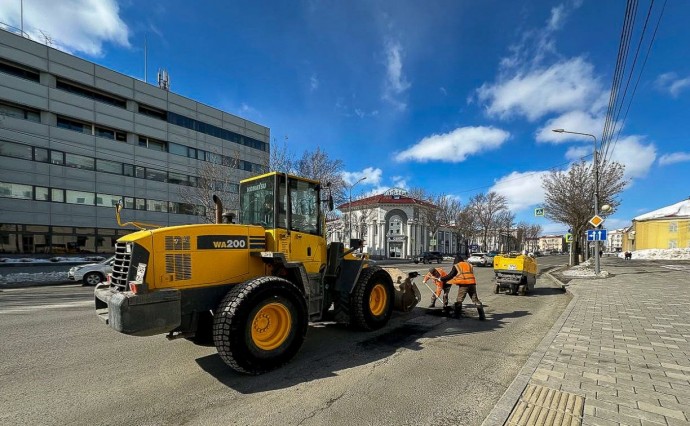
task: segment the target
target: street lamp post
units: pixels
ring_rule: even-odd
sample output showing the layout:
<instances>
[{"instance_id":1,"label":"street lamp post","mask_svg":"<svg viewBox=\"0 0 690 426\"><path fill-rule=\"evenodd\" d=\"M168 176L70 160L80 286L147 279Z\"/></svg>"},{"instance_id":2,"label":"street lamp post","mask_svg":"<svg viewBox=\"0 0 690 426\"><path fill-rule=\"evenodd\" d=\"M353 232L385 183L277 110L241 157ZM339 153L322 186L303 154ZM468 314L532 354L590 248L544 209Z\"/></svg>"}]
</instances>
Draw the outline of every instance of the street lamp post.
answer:
<instances>
[{"instance_id":1,"label":"street lamp post","mask_svg":"<svg viewBox=\"0 0 690 426\"><path fill-rule=\"evenodd\" d=\"M361 178L349 187L349 193L348 214L349 218L348 235L348 240L351 239L352 223L352 210L351 206L352 200L352 190L357 184L366 179L366 176Z\"/></svg>"},{"instance_id":2,"label":"street lamp post","mask_svg":"<svg viewBox=\"0 0 690 426\"><path fill-rule=\"evenodd\" d=\"M584 133L568 131L561 129L553 129L552 132L574 134L592 137L594 142L593 160L594 180L594 213L597 217L599 213L598 202L598 188L599 184L598 161L597 139L595 135ZM596 242L594 255L595 261L595 273L598 277L600 271L599 244L597 240Z\"/></svg>"}]
</instances>

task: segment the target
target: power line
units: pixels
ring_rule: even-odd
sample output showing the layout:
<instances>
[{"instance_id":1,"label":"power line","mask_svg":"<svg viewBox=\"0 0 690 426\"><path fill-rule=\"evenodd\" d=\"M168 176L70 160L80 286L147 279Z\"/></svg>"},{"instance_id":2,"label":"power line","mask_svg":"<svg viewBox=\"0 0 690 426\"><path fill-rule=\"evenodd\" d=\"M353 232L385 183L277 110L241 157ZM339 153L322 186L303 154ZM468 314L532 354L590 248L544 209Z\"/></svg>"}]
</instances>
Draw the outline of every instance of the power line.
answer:
<instances>
[{"instance_id":1,"label":"power line","mask_svg":"<svg viewBox=\"0 0 690 426\"><path fill-rule=\"evenodd\" d=\"M622 27L617 59L612 84L608 107L603 131L601 139L601 150L607 145L612 134L613 120L614 114L618 100L618 93L622 79L625 73L625 69L629 47L629 43L635 18L637 6L637 0L628 0L624 20L623 29Z\"/></svg>"},{"instance_id":2,"label":"power line","mask_svg":"<svg viewBox=\"0 0 690 426\"><path fill-rule=\"evenodd\" d=\"M632 92L631 97L620 125L611 151L611 155L612 155L618 140L619 140L621 131L626 120L631 105L643 72L645 67L652 47L654 43L657 32L659 28L662 17L666 6L667 0L665 0L658 18L657 23L646 53L645 58L642 65L636 82ZM651 12L651 5L650 10Z\"/></svg>"}]
</instances>

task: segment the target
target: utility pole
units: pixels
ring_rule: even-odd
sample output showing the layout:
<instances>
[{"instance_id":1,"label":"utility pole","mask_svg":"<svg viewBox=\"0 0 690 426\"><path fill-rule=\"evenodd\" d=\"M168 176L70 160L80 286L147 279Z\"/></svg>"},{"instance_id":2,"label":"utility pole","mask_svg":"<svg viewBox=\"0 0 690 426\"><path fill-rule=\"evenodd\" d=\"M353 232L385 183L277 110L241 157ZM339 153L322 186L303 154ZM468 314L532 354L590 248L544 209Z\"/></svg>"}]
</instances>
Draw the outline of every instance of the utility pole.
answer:
<instances>
[{"instance_id":1,"label":"utility pole","mask_svg":"<svg viewBox=\"0 0 690 426\"><path fill-rule=\"evenodd\" d=\"M552 132L574 134L592 137L594 142L593 159L594 185L593 197L594 207L594 215L598 216L599 212L598 201L599 201L598 192L599 181L598 162L598 152L596 136L591 134L568 131L561 129L553 129ZM600 271L599 241L595 241L594 253L595 263L595 273L598 277Z\"/></svg>"}]
</instances>

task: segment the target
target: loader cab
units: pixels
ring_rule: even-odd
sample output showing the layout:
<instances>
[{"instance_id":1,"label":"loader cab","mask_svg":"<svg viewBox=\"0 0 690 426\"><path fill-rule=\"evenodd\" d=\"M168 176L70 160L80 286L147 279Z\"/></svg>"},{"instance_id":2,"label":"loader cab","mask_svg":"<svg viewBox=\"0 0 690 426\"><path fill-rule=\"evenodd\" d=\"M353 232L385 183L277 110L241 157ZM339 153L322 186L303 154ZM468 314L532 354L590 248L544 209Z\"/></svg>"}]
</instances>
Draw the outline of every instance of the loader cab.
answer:
<instances>
[{"instance_id":1,"label":"loader cab","mask_svg":"<svg viewBox=\"0 0 690 426\"><path fill-rule=\"evenodd\" d=\"M324 235L322 212L320 208L320 186L319 182L282 173L274 172L240 181L240 223L263 226L266 230L267 249L271 251L283 252L289 260L304 262L308 272L318 272L319 268L325 261L326 245Z\"/></svg>"}]
</instances>

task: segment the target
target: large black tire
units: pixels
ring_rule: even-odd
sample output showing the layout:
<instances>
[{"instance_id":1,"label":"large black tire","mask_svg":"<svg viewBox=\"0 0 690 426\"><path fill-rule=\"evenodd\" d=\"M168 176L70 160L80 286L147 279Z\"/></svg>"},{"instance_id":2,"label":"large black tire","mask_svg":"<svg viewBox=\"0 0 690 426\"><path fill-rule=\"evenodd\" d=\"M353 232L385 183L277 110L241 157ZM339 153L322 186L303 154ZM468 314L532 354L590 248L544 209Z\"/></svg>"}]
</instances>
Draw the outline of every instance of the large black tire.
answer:
<instances>
[{"instance_id":1,"label":"large black tire","mask_svg":"<svg viewBox=\"0 0 690 426\"><path fill-rule=\"evenodd\" d=\"M364 330L374 330L385 326L391 317L394 305L394 288L392 280L389 274L377 266L372 266L363 269L352 293L351 298L351 305L350 324L355 327Z\"/></svg>"},{"instance_id":2,"label":"large black tire","mask_svg":"<svg viewBox=\"0 0 690 426\"><path fill-rule=\"evenodd\" d=\"M90 272L86 274L85 274L82 280L84 286L95 286L101 282L103 282L104 278L102 274L98 272Z\"/></svg>"},{"instance_id":3,"label":"large black tire","mask_svg":"<svg viewBox=\"0 0 690 426\"><path fill-rule=\"evenodd\" d=\"M296 286L287 280L272 276L268 276L251 280L232 288L221 302L214 316L213 336L215 345L224 362L239 372L257 375L278 368L291 360L299 350L306 335L308 324L307 304L304 296Z\"/></svg>"}]
</instances>

